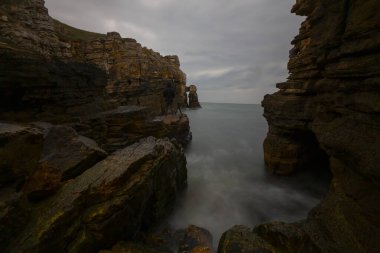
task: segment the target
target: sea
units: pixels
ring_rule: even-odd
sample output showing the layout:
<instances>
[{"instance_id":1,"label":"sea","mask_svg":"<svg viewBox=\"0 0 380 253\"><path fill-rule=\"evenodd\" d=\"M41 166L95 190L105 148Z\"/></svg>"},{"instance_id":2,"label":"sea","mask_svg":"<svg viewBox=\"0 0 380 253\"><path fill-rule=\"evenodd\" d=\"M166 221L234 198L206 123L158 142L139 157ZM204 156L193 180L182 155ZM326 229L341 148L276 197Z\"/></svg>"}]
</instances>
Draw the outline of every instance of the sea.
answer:
<instances>
[{"instance_id":1,"label":"sea","mask_svg":"<svg viewBox=\"0 0 380 253\"><path fill-rule=\"evenodd\" d=\"M189 118L193 139L186 149L188 176L188 189L180 199L176 209L169 222L173 228L184 228L191 224L202 227L210 231L213 236L214 246L216 247L221 234L235 225L245 225L252 228L256 225L270 221L278 221L293 222L306 218L309 211L316 206L327 192L330 180L328 173L317 171L300 171L292 176L285 177L272 175L265 168L263 156L263 142L269 128L263 116L263 109L260 105L203 103L201 109L189 110L185 111Z\"/></svg>"}]
</instances>

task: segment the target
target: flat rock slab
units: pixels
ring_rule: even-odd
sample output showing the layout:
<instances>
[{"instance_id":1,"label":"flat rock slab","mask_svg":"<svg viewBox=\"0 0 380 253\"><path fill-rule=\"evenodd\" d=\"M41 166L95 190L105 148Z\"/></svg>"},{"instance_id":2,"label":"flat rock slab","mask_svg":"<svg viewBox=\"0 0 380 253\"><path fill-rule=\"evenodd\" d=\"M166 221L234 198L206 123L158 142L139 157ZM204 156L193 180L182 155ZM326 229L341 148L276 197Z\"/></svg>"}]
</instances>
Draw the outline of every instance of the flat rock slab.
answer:
<instances>
[{"instance_id":1,"label":"flat rock slab","mask_svg":"<svg viewBox=\"0 0 380 253\"><path fill-rule=\"evenodd\" d=\"M105 246L113 244L125 238L131 237L137 233L143 224L153 223L164 216L170 211L179 190L184 188L186 184L186 162L182 150L167 140L158 140L151 137L112 154L73 180L67 183L51 198L41 203L36 212L35 216L25 230L12 246L12 252L96 252Z\"/></svg>"},{"instance_id":2,"label":"flat rock slab","mask_svg":"<svg viewBox=\"0 0 380 253\"><path fill-rule=\"evenodd\" d=\"M45 135L42 157L42 162L48 163L55 168L62 172L63 176L63 180L73 178L80 174L85 170L107 156L107 154L104 150L100 149L96 142L83 136L78 135L75 130L70 127L64 126L56 126L48 129Z\"/></svg>"}]
</instances>

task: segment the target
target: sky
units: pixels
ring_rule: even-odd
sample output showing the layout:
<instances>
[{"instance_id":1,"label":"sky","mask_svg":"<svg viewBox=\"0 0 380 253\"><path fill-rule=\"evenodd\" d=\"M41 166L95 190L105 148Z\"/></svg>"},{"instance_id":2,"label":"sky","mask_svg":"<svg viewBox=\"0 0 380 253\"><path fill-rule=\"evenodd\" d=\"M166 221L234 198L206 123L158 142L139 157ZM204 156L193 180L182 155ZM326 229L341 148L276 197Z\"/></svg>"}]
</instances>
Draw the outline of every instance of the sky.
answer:
<instances>
[{"instance_id":1,"label":"sky","mask_svg":"<svg viewBox=\"0 0 380 253\"><path fill-rule=\"evenodd\" d=\"M288 53L292 46L290 42L298 32L299 26L303 19L289 12L295 0L106 0L44 0L51 16L69 25L85 30L102 33L117 31L124 37L133 38L143 45L165 55L178 55L181 63L181 68L187 75L187 83L197 85L200 102L259 104L265 95L276 91L275 84L286 80L288 73L287 69Z\"/></svg>"}]
</instances>

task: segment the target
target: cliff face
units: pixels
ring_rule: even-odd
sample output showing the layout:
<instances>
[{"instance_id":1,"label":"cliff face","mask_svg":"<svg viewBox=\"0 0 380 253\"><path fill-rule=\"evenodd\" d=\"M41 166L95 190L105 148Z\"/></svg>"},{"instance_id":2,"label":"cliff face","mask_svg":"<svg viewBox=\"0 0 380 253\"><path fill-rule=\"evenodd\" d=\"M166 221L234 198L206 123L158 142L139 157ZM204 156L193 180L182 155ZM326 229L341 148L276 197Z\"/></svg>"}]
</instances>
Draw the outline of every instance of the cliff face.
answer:
<instances>
[{"instance_id":1,"label":"cliff face","mask_svg":"<svg viewBox=\"0 0 380 253\"><path fill-rule=\"evenodd\" d=\"M48 57L58 56L63 57L71 57L70 44L60 41L54 27L53 19L48 15L48 11L44 4L44 0L18 0L14 1L8 0L1 0L0 15L1 15L0 24L0 31L2 44L14 45L18 48L22 48L33 51Z\"/></svg>"},{"instance_id":2,"label":"cliff face","mask_svg":"<svg viewBox=\"0 0 380 253\"><path fill-rule=\"evenodd\" d=\"M186 186L186 160L181 144L188 142L189 122L186 115L157 116L162 107L162 90L166 82L171 81L179 91L185 80L185 76L179 68L179 59L175 56L163 57L151 50L143 48L133 39L122 39L116 32L103 35L79 30L65 25L50 18L42 0L0 0L0 244L1 252L95 252L112 246L120 240L131 240L139 233L154 225L170 213L178 195Z\"/></svg>"},{"instance_id":3,"label":"cliff face","mask_svg":"<svg viewBox=\"0 0 380 253\"><path fill-rule=\"evenodd\" d=\"M162 56L152 50L143 47L133 39L123 39L117 32L112 32L107 34L104 38L100 38L89 41L75 41L71 42L73 56L78 59L84 59L89 63L94 63L101 68L107 73L107 84L106 89L108 94L122 103L126 105L139 105L148 106L156 110L156 112L163 112L165 108L162 93L168 82L176 86L177 100L182 104L184 91L186 84L186 76L180 69L180 64L177 56Z\"/></svg>"},{"instance_id":4,"label":"cliff face","mask_svg":"<svg viewBox=\"0 0 380 253\"><path fill-rule=\"evenodd\" d=\"M270 171L277 174L290 174L297 170L308 168L319 169L330 169L333 175L329 193L319 206L311 211L306 221L292 224L272 223L256 227L253 232L249 230L238 236L239 227L227 233L221 241L220 252L231 252L233 241L237 241L242 253L244 248L268 250L264 252L379 252L380 224L380 152L380 30L379 1L375 0L362 1L342 0L335 1L321 0L317 1L305 0L298 0L291 11L299 15L307 16L300 29L300 33L293 41L294 48L290 52L290 59L288 65L290 75L287 82L278 84L279 92L265 96L263 103L264 113L269 125L269 131L264 144L265 163ZM239 239L249 238L248 242Z\"/></svg>"},{"instance_id":5,"label":"cliff face","mask_svg":"<svg viewBox=\"0 0 380 253\"><path fill-rule=\"evenodd\" d=\"M101 103L100 107L108 108L116 103L109 101L112 99L123 105L138 105L150 107L156 114L163 111L164 104L162 93L167 81L175 85L177 92L177 101L182 104L186 81L186 76L180 69L178 56L162 56L152 50L144 48L133 39L122 39L118 33L113 32L106 35L83 31L63 24L53 19L49 16L43 0L22 0L14 1L2 0L0 10L0 53L10 56L4 61L0 70L1 85L2 94L5 94L5 90L15 90L10 97L14 97L18 100L11 99L9 107L26 102L30 108L30 103L39 104L39 97L32 101L36 94L46 94L54 100L66 101L68 92L70 97L92 96L107 100L108 105ZM62 95L61 80L53 80L57 74L52 73L55 65L60 65L54 68L71 68L64 76L75 76L74 80L64 80L66 86L79 86L88 85L74 94L66 91ZM17 66L31 64L17 73L13 65L7 68L5 61ZM25 76L23 81L17 81L23 77L22 73L36 71L38 75ZM44 80L33 81L33 78L40 78L44 75ZM86 92L98 86L97 92ZM88 108L81 108L85 115ZM80 65L86 66L87 70L82 70ZM105 108L96 108L100 111ZM74 62L78 66L73 66ZM73 104L69 100L68 104Z\"/></svg>"}]
</instances>

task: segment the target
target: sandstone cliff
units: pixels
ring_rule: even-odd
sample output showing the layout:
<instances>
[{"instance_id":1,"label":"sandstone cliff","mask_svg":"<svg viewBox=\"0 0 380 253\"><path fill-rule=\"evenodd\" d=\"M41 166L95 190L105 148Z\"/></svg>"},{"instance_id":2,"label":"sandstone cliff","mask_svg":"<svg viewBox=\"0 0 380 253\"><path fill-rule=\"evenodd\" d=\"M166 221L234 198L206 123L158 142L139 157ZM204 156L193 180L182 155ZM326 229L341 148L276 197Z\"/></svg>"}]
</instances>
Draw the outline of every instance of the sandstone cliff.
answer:
<instances>
[{"instance_id":1,"label":"sandstone cliff","mask_svg":"<svg viewBox=\"0 0 380 253\"><path fill-rule=\"evenodd\" d=\"M49 16L43 0L21 0L15 1L1 0L0 15L0 50L2 63L0 71L1 91L1 100L3 105L8 107L39 105L45 103L60 109L68 104L72 106L81 104L81 108L75 108L75 113L82 112L86 115L90 102L90 97L106 101L98 101L95 106L89 106L97 111L106 110L115 105L115 100L123 105L138 105L150 107L156 114L162 112L164 107L162 92L167 82L171 83L176 86L178 103L184 103L183 95L185 91L186 76L180 69L180 64L177 56L162 56L158 53L143 47L133 39L123 39L117 32L112 32L105 35L83 31L63 24L53 19ZM53 73L63 68L67 73ZM70 86L75 87L79 90L70 90ZM46 111L40 105L37 109ZM65 80L70 77L74 80Z\"/></svg>"},{"instance_id":2,"label":"sandstone cliff","mask_svg":"<svg viewBox=\"0 0 380 253\"><path fill-rule=\"evenodd\" d=\"M253 231L246 228L236 227L223 236L218 252L380 252L380 188L379 184L380 174L380 46L380 4L378 0L358 1L347 0L327 1L297 0L292 10L295 14L307 16L300 29L300 34L294 39L288 66L290 74L287 82L278 84L279 92L266 96L263 101L264 113L269 125L269 131L264 144L265 162L269 170L276 174L288 174L307 168L323 170L330 169L333 175L330 190L326 197L309 215L306 221L291 224L273 223L258 226Z\"/></svg>"},{"instance_id":3,"label":"sandstone cliff","mask_svg":"<svg viewBox=\"0 0 380 253\"><path fill-rule=\"evenodd\" d=\"M182 94L185 86L185 74L180 70L178 57L161 55L145 48L132 39L123 39L115 32L105 35L88 32L73 28L54 20L49 16L43 0L0 0L0 244L1 252L94 252L111 247L120 240L131 240L137 234L162 220L172 209L177 196L186 186L186 161L181 143L187 143L190 124L186 115L165 117L156 115L162 111L162 91L167 81L177 86L177 94Z\"/></svg>"}]
</instances>

